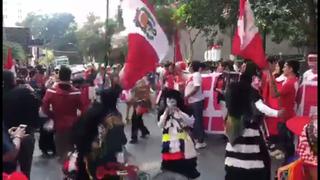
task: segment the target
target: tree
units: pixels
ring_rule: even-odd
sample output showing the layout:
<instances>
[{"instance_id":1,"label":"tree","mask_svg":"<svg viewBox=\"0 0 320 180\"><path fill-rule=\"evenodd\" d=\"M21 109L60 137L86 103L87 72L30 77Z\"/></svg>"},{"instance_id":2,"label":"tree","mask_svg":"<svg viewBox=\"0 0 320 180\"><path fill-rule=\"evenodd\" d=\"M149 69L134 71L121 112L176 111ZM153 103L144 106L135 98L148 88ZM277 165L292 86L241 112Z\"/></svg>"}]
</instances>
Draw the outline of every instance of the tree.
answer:
<instances>
[{"instance_id":1,"label":"tree","mask_svg":"<svg viewBox=\"0 0 320 180\"><path fill-rule=\"evenodd\" d=\"M16 23L18 25L30 28L31 33L34 38L44 39L45 45L47 47L58 50L63 50L63 47L70 43L76 43L75 32L77 28L77 24L75 22L75 18L72 14L68 13L57 13L49 15L48 14L42 15L38 15L34 13L29 13L25 19L20 23Z\"/></svg>"},{"instance_id":2,"label":"tree","mask_svg":"<svg viewBox=\"0 0 320 180\"><path fill-rule=\"evenodd\" d=\"M76 37L79 44L79 49L82 55L88 59L90 62L94 59L99 62L103 62L104 59L108 52L109 55L111 51L111 38L113 34L120 29L116 27L120 27L117 22L112 19L108 20L107 28L107 32L105 32L105 28L106 22L100 21L100 18L92 13L89 13L88 17L87 15L87 20L81 29L77 30Z\"/></svg>"},{"instance_id":3,"label":"tree","mask_svg":"<svg viewBox=\"0 0 320 180\"><path fill-rule=\"evenodd\" d=\"M52 62L53 64L53 61L55 57L53 51L48 49L45 49L44 52L44 56L42 56L39 60L39 64L49 66Z\"/></svg>"},{"instance_id":4,"label":"tree","mask_svg":"<svg viewBox=\"0 0 320 180\"><path fill-rule=\"evenodd\" d=\"M285 0L251 0L250 2L255 15L257 25L261 33L265 36L270 33L273 42L279 43L284 40L289 40L290 44L295 47L306 47L315 50L317 47L317 13L317 2L312 0L307 0L303 1L299 0L293 0L289 1ZM187 27L197 29L199 34L202 32L205 37L209 45L215 41L214 38L216 35L218 30L225 33L227 28L231 28L230 36L233 36L236 25L238 13L239 0L217 0L213 1L209 0L194 0L192 1L184 2L178 9L175 14L176 20L186 24Z\"/></svg>"},{"instance_id":5,"label":"tree","mask_svg":"<svg viewBox=\"0 0 320 180\"><path fill-rule=\"evenodd\" d=\"M39 38L43 39L46 31L46 27L49 19L49 16L47 15L40 15L33 12L29 13L28 13L25 19L20 23L16 23L16 25L21 26L27 27L30 28L31 34L34 38Z\"/></svg>"},{"instance_id":6,"label":"tree","mask_svg":"<svg viewBox=\"0 0 320 180\"><path fill-rule=\"evenodd\" d=\"M295 47L300 48L304 48L308 49L308 51L317 49L317 8L317 2L312 0L304 0L306 1L294 0L289 1L283 0L272 0L264 1L260 0L253 4L253 9L256 16L257 22L260 28L268 33L272 36L272 40L278 43L284 40L289 40L290 44Z\"/></svg>"},{"instance_id":7,"label":"tree","mask_svg":"<svg viewBox=\"0 0 320 180\"><path fill-rule=\"evenodd\" d=\"M4 61L2 62L6 62L8 50L8 48L12 48L12 57L17 60L24 61L25 63L26 59L26 56L24 51L21 45L20 44L8 41L4 41L3 44L3 59Z\"/></svg>"}]
</instances>

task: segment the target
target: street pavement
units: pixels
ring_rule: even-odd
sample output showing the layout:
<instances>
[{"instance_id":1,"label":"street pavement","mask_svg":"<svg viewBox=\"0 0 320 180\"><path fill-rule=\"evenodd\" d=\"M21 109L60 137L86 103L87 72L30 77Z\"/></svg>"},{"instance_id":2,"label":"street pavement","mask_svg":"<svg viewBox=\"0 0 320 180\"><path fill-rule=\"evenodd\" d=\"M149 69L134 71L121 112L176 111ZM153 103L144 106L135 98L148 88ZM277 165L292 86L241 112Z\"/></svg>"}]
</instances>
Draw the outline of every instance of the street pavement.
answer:
<instances>
[{"instance_id":1,"label":"street pavement","mask_svg":"<svg viewBox=\"0 0 320 180\"><path fill-rule=\"evenodd\" d=\"M161 131L156 124L156 113L148 113L143 118L145 123L151 134L147 139L143 139L139 138L138 144L132 144L128 143L126 146L127 151L131 154L129 157L129 164L138 165L140 170L149 173L152 178L155 175L160 172L161 154ZM198 179L203 180L223 180L225 175L224 166L225 146L226 142L221 135L208 135L205 142L208 144L207 148L199 150L198 163L198 169L201 175ZM41 152L38 147L38 142L37 140L35 149L32 169L31 174L31 180L62 180L62 174L61 167L55 158L46 158L42 157ZM130 133L131 125L126 125L125 132L129 143L130 140ZM279 166L279 162L272 161L272 178L274 175L275 167ZM125 104L119 104L119 109L123 114L125 111ZM37 134L36 138L38 141L39 137Z\"/></svg>"}]
</instances>

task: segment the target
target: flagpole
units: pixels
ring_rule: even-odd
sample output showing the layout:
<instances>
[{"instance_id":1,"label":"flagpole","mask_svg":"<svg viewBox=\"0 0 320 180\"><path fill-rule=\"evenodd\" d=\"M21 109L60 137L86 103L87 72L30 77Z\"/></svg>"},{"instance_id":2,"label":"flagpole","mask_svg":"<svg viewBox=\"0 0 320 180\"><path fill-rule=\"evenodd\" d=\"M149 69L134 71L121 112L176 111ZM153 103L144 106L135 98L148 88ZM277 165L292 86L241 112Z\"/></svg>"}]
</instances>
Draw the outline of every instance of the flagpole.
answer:
<instances>
[{"instance_id":1,"label":"flagpole","mask_svg":"<svg viewBox=\"0 0 320 180\"><path fill-rule=\"evenodd\" d=\"M175 65L176 61L176 41L175 43L176 39L176 32L174 35L173 48L174 52L173 53L173 62Z\"/></svg>"}]
</instances>

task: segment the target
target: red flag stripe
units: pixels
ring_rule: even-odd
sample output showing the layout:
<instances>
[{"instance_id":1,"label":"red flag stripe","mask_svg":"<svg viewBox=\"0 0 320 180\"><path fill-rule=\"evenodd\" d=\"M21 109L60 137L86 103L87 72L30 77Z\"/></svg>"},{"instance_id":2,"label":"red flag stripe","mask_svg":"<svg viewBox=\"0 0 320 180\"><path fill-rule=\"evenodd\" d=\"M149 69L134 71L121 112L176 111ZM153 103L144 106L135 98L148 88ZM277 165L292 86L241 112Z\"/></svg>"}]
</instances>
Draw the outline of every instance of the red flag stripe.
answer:
<instances>
[{"instance_id":1,"label":"red flag stripe","mask_svg":"<svg viewBox=\"0 0 320 180\"><path fill-rule=\"evenodd\" d=\"M267 62L265 56L264 47L263 49L262 39L259 33L257 28L254 23L254 16L250 6L250 4L248 0L240 0L239 7L239 15L238 20L237 29L234 36L232 44L232 54L237 55L245 59L247 59L251 60L261 68L263 68L267 66Z\"/></svg>"},{"instance_id":2,"label":"red flag stripe","mask_svg":"<svg viewBox=\"0 0 320 180\"><path fill-rule=\"evenodd\" d=\"M8 48L7 59L7 61L5 65L4 66L5 69L10 70L11 70L11 69L13 65L12 50L11 48Z\"/></svg>"}]
</instances>

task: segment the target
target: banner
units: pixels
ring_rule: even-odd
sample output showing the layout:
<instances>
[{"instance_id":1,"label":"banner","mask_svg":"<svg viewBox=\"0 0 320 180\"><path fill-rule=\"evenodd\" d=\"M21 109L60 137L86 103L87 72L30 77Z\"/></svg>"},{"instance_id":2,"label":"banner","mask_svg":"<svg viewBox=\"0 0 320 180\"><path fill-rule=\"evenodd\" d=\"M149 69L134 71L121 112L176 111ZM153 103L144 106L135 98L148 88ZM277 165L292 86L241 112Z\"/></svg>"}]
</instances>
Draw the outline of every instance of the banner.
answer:
<instances>
[{"instance_id":1,"label":"banner","mask_svg":"<svg viewBox=\"0 0 320 180\"><path fill-rule=\"evenodd\" d=\"M311 113L315 111L316 113L317 109L317 94L318 96L317 87L317 81L312 81L314 82L307 82L301 85L298 92L301 92L301 100L297 111L297 115L302 116L310 116Z\"/></svg>"},{"instance_id":2,"label":"banner","mask_svg":"<svg viewBox=\"0 0 320 180\"><path fill-rule=\"evenodd\" d=\"M205 96L204 103L203 118L204 128L207 133L212 134L224 134L224 124L222 116L222 113L220 105L216 101L217 97L217 93L214 91L214 87L216 78L221 74L219 73L212 73L210 74L202 74L202 87L204 98Z\"/></svg>"}]
</instances>

